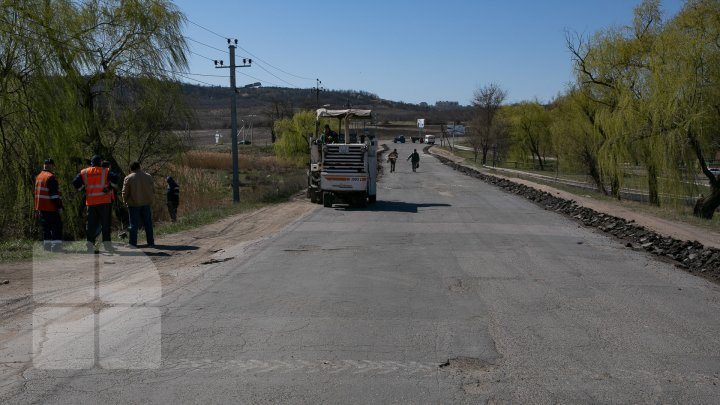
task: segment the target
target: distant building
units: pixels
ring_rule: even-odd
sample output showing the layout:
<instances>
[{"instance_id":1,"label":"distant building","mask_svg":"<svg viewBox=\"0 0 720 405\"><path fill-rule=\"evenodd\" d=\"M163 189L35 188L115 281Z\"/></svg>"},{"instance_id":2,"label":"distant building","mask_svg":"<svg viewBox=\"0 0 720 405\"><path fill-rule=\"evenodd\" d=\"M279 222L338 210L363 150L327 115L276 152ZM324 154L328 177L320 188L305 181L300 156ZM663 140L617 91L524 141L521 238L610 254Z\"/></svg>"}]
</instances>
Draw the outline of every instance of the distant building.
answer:
<instances>
[{"instance_id":1,"label":"distant building","mask_svg":"<svg viewBox=\"0 0 720 405\"><path fill-rule=\"evenodd\" d=\"M460 107L459 102L455 101L438 101L435 103L435 107L439 109L451 109L458 108Z\"/></svg>"}]
</instances>

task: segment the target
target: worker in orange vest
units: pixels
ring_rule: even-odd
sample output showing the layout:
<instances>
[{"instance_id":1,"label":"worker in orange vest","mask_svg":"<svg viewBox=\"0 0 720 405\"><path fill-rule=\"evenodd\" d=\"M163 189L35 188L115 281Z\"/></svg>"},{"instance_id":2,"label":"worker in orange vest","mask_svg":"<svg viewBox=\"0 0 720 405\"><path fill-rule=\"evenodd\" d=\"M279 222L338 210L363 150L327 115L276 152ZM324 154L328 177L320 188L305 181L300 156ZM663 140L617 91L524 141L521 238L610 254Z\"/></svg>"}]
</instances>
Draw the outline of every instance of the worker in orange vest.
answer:
<instances>
[{"instance_id":1,"label":"worker in orange vest","mask_svg":"<svg viewBox=\"0 0 720 405\"><path fill-rule=\"evenodd\" d=\"M96 253L100 252L94 247L97 236L96 231L99 223L101 228L102 238L104 249L109 252L114 252L111 242L111 207L113 195L113 189L117 189L119 181L116 174L112 173L109 169L101 166L102 161L101 157L96 155L91 158L91 166L81 170L73 181L73 186L79 191L84 191L87 214L86 235L88 252L94 251Z\"/></svg>"},{"instance_id":2,"label":"worker in orange vest","mask_svg":"<svg viewBox=\"0 0 720 405\"><path fill-rule=\"evenodd\" d=\"M63 207L59 188L59 184L53 172L55 166L53 160L48 158L44 162L43 169L38 175L35 180L34 203L34 207L39 216L43 234L43 249L47 251L62 251L62 220L61 216Z\"/></svg>"}]
</instances>

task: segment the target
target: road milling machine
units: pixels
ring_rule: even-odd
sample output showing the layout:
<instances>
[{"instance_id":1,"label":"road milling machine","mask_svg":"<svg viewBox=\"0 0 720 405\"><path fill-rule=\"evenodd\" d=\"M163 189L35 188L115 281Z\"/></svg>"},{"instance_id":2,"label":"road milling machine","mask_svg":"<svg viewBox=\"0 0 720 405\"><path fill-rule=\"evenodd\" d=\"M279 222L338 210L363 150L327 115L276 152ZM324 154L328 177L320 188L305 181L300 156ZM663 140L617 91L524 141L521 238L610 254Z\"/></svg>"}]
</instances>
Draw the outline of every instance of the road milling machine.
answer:
<instances>
[{"instance_id":1,"label":"road milling machine","mask_svg":"<svg viewBox=\"0 0 720 405\"><path fill-rule=\"evenodd\" d=\"M377 160L377 140L362 128L358 131L358 122L371 122L371 110L355 109L331 110L322 108L317 110L316 119L316 129L322 119L335 118L339 120L339 128L344 129L344 133L339 134L341 139L326 143L319 136L309 137L310 151L310 160L308 172L308 196L313 203L321 203L326 207L330 207L336 203L344 203L357 207L364 207L369 203L376 202ZM351 123L355 124L355 131L351 132Z\"/></svg>"}]
</instances>

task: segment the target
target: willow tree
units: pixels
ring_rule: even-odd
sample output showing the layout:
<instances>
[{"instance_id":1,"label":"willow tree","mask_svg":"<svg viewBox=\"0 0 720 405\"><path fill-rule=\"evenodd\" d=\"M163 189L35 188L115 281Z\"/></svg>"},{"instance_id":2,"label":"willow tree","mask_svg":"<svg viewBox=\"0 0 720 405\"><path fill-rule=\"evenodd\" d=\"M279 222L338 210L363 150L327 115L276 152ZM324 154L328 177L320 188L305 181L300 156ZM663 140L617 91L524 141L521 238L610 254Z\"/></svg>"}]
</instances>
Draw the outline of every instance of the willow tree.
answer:
<instances>
[{"instance_id":1,"label":"willow tree","mask_svg":"<svg viewBox=\"0 0 720 405\"><path fill-rule=\"evenodd\" d=\"M598 104L593 102L576 88L572 88L567 93L556 100L551 111L554 117L551 126L552 141L559 160L565 165L573 169L578 168L591 178L598 191L608 196L608 192L599 164L599 154L608 138L601 128L595 124L596 111Z\"/></svg>"},{"instance_id":2,"label":"willow tree","mask_svg":"<svg viewBox=\"0 0 720 405\"><path fill-rule=\"evenodd\" d=\"M287 160L298 164L307 163L309 159L309 137L315 132L315 113L311 111L304 111L296 113L292 118L285 118L275 122L274 129L277 139L273 146L276 155Z\"/></svg>"},{"instance_id":3,"label":"willow tree","mask_svg":"<svg viewBox=\"0 0 720 405\"><path fill-rule=\"evenodd\" d=\"M546 157L552 149L552 136L550 131L552 118L548 110L542 105L536 102L523 102L516 105L503 107L501 111L503 121L507 122L509 126L509 131L515 153L523 160L527 159L528 154L533 160L537 159L540 170L545 170Z\"/></svg>"},{"instance_id":4,"label":"willow tree","mask_svg":"<svg viewBox=\"0 0 720 405\"><path fill-rule=\"evenodd\" d=\"M75 13L68 16L66 26L73 27L70 37L51 26L45 31L48 38L59 45L53 49L63 75L75 89L78 104L82 109L85 122L83 141L93 154L99 154L114 160L113 145L118 141L117 134L122 133L127 122L120 122L111 118L122 105L128 89L127 80L144 78L165 79L171 78L172 72L187 69L187 45L182 34L184 16L170 0L86 0L79 4Z\"/></svg>"},{"instance_id":5,"label":"willow tree","mask_svg":"<svg viewBox=\"0 0 720 405\"><path fill-rule=\"evenodd\" d=\"M656 39L662 27L660 15L660 4L658 0L644 0L635 10L635 17L631 26L613 27L596 32L588 41L567 39L568 47L572 54L578 89L595 103L593 117L588 117L606 139L598 153L600 171L609 179L613 196L619 197L625 174L625 165L630 160L642 162L647 171L651 202L659 205L659 194L657 184L658 162L664 161L654 146L652 116L644 113L643 105L647 102L648 94L647 84L650 74L649 59Z\"/></svg>"},{"instance_id":6,"label":"willow tree","mask_svg":"<svg viewBox=\"0 0 720 405\"><path fill-rule=\"evenodd\" d=\"M653 97L652 112L657 117L658 125L667 135L664 141L665 148L671 156L693 172L699 170L707 179L710 189L710 193L698 199L694 211L695 216L710 219L720 204L720 180L709 171L707 163L720 149L720 0L693 0L687 2L679 14L669 21L662 33L656 53L653 59L653 73L651 82ZM680 165L676 165L677 170L681 170Z\"/></svg>"},{"instance_id":7,"label":"willow tree","mask_svg":"<svg viewBox=\"0 0 720 405\"><path fill-rule=\"evenodd\" d=\"M179 92L167 91L176 84L168 80L174 71L185 69L187 46L180 31L185 18L172 2L163 0L90 0L78 1L2 0L3 14L0 18L0 61L3 71L0 83L4 91L0 95L0 132L2 137L3 177L0 186L3 213L11 211L6 218L17 218L19 233L26 236L32 231L32 195L33 179L44 157L53 157L65 199L78 195L67 188L69 181L90 154L100 154L114 162L116 168L124 168L128 160L178 152L171 148L171 115L178 116L177 108L167 107L177 104ZM79 217L68 212L65 217L68 232L81 227ZM115 157L122 145L125 160L121 166ZM9 224L8 220L0 213L0 225ZM66 211L73 211L77 204L70 202ZM4 205L12 201L15 208L8 210Z\"/></svg>"},{"instance_id":8,"label":"willow tree","mask_svg":"<svg viewBox=\"0 0 720 405\"><path fill-rule=\"evenodd\" d=\"M32 178L39 159L35 154L37 138L33 136L37 129L37 122L32 112L33 80L43 69L41 52L28 34L31 30L19 9L24 5L5 0L1 2L3 12L0 17L0 199L0 236L14 236L12 230L17 230L21 233L29 232L27 225L31 216L31 189L27 184Z\"/></svg>"}]
</instances>

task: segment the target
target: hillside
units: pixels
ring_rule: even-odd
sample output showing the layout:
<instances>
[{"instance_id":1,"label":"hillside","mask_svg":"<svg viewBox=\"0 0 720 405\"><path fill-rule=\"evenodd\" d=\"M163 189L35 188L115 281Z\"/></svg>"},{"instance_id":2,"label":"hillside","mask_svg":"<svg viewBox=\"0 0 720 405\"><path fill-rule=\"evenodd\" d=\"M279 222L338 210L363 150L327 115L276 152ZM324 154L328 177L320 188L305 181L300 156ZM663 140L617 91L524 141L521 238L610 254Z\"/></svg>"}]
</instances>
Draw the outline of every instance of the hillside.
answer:
<instances>
[{"instance_id":1,"label":"hillside","mask_svg":"<svg viewBox=\"0 0 720 405\"><path fill-rule=\"evenodd\" d=\"M295 112L302 110L313 110L320 106L331 108L345 108L349 105L354 108L372 109L377 123L402 121L413 122L419 118L424 118L428 124L458 121L465 122L471 118L473 107L461 106L445 106L441 107L411 104L382 99L371 93L360 91L344 91L324 90L317 95L314 88L300 89L270 87L238 88L237 99L237 115L239 120L243 117L252 116L255 127L268 127L271 117L290 116ZM222 129L230 127L230 114L231 92L229 87L213 87L183 84L182 90L188 104L193 112L194 122L179 124L179 129Z\"/></svg>"}]
</instances>

